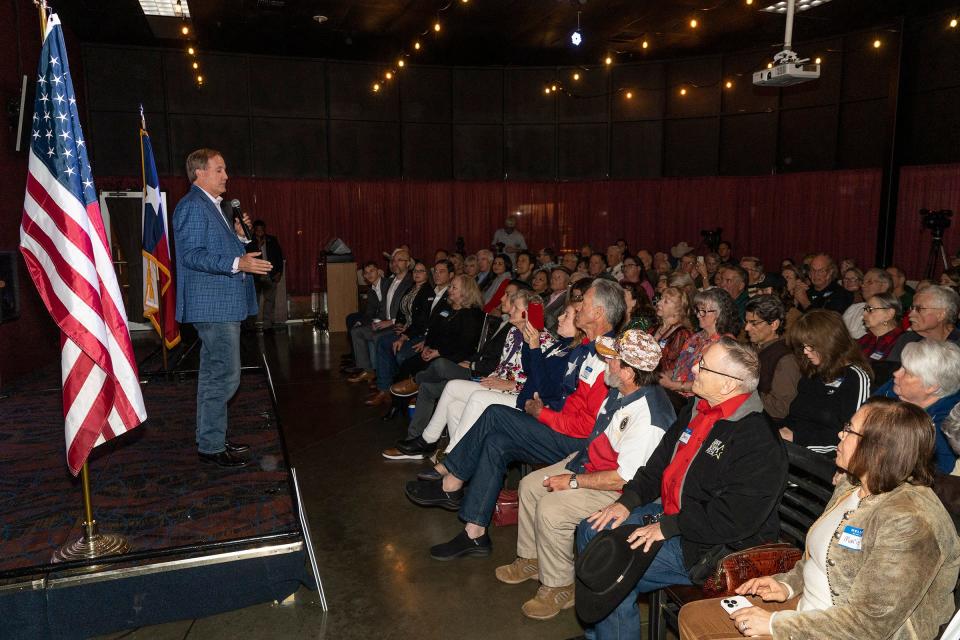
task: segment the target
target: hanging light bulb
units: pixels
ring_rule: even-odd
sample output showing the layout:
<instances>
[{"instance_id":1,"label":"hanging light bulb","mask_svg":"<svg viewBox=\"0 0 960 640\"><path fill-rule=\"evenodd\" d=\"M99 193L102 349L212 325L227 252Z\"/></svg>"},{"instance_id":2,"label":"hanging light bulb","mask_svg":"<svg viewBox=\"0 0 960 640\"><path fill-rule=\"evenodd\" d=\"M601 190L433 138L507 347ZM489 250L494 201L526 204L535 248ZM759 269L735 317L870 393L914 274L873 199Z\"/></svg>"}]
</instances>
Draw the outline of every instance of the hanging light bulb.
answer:
<instances>
[{"instance_id":1,"label":"hanging light bulb","mask_svg":"<svg viewBox=\"0 0 960 640\"><path fill-rule=\"evenodd\" d=\"M689 20L689 24L690 28L697 28L699 23L698 22L696 18Z\"/></svg>"},{"instance_id":2,"label":"hanging light bulb","mask_svg":"<svg viewBox=\"0 0 960 640\"><path fill-rule=\"evenodd\" d=\"M190 31L189 26L185 25L181 28L181 33L184 35L188 35Z\"/></svg>"},{"instance_id":3,"label":"hanging light bulb","mask_svg":"<svg viewBox=\"0 0 960 640\"><path fill-rule=\"evenodd\" d=\"M553 92L557 91L557 86L556 84L552 84L550 88Z\"/></svg>"},{"instance_id":4,"label":"hanging light bulb","mask_svg":"<svg viewBox=\"0 0 960 640\"><path fill-rule=\"evenodd\" d=\"M391 71L387 71L384 75L384 76L386 80L390 80L393 78L393 74Z\"/></svg>"},{"instance_id":5,"label":"hanging light bulb","mask_svg":"<svg viewBox=\"0 0 960 640\"><path fill-rule=\"evenodd\" d=\"M731 89L733 86L733 82L728 80L725 84L725 86L727 89Z\"/></svg>"},{"instance_id":6,"label":"hanging light bulb","mask_svg":"<svg viewBox=\"0 0 960 640\"><path fill-rule=\"evenodd\" d=\"M197 75L197 80L198 84L202 84L204 81L204 79L202 75Z\"/></svg>"},{"instance_id":7,"label":"hanging light bulb","mask_svg":"<svg viewBox=\"0 0 960 640\"><path fill-rule=\"evenodd\" d=\"M196 61L192 63L192 68L195 70L199 68L199 65Z\"/></svg>"},{"instance_id":8,"label":"hanging light bulb","mask_svg":"<svg viewBox=\"0 0 960 640\"><path fill-rule=\"evenodd\" d=\"M433 26L434 31L436 32L440 32L441 28L441 25L439 21L437 21Z\"/></svg>"},{"instance_id":9,"label":"hanging light bulb","mask_svg":"<svg viewBox=\"0 0 960 640\"><path fill-rule=\"evenodd\" d=\"M580 78L580 74L577 72L575 72L572 77L574 81L578 81Z\"/></svg>"},{"instance_id":10,"label":"hanging light bulb","mask_svg":"<svg viewBox=\"0 0 960 640\"><path fill-rule=\"evenodd\" d=\"M877 39L873 41L873 48L877 49L881 47L882 43L881 40Z\"/></svg>"},{"instance_id":11,"label":"hanging light bulb","mask_svg":"<svg viewBox=\"0 0 960 640\"><path fill-rule=\"evenodd\" d=\"M632 99L633 95L632 92L628 91L625 94L626 99Z\"/></svg>"},{"instance_id":12,"label":"hanging light bulb","mask_svg":"<svg viewBox=\"0 0 960 640\"><path fill-rule=\"evenodd\" d=\"M421 45L419 41L415 41L414 45L414 49L418 51L421 49Z\"/></svg>"},{"instance_id":13,"label":"hanging light bulb","mask_svg":"<svg viewBox=\"0 0 960 640\"><path fill-rule=\"evenodd\" d=\"M958 22L957 18L952 18L949 22L949 27L952 28L957 28L958 24Z\"/></svg>"},{"instance_id":14,"label":"hanging light bulb","mask_svg":"<svg viewBox=\"0 0 960 640\"><path fill-rule=\"evenodd\" d=\"M681 96L685 96L687 93L687 89L685 88L681 88L679 93L680 93Z\"/></svg>"},{"instance_id":15,"label":"hanging light bulb","mask_svg":"<svg viewBox=\"0 0 960 640\"><path fill-rule=\"evenodd\" d=\"M647 49L649 46L649 45L648 41L644 40L641 45L643 49Z\"/></svg>"},{"instance_id":16,"label":"hanging light bulb","mask_svg":"<svg viewBox=\"0 0 960 640\"><path fill-rule=\"evenodd\" d=\"M372 90L375 92L379 92L381 87L379 83L374 83L372 87Z\"/></svg>"},{"instance_id":17,"label":"hanging light bulb","mask_svg":"<svg viewBox=\"0 0 960 640\"><path fill-rule=\"evenodd\" d=\"M612 64L613 60L611 56L607 56L604 61L607 66L608 64L608 66Z\"/></svg>"},{"instance_id":18,"label":"hanging light bulb","mask_svg":"<svg viewBox=\"0 0 960 640\"><path fill-rule=\"evenodd\" d=\"M192 46L187 49L188 54L192 56L195 55L195 50Z\"/></svg>"},{"instance_id":19,"label":"hanging light bulb","mask_svg":"<svg viewBox=\"0 0 960 640\"><path fill-rule=\"evenodd\" d=\"M773 66L773 64L768 62L767 67L769 69L771 69Z\"/></svg>"},{"instance_id":20,"label":"hanging light bulb","mask_svg":"<svg viewBox=\"0 0 960 640\"><path fill-rule=\"evenodd\" d=\"M822 60L821 57L816 57L814 61L816 65L817 64L821 64Z\"/></svg>"},{"instance_id":21,"label":"hanging light bulb","mask_svg":"<svg viewBox=\"0 0 960 640\"><path fill-rule=\"evenodd\" d=\"M550 87L546 87L545 89L545 93L546 95L550 95L551 91Z\"/></svg>"},{"instance_id":22,"label":"hanging light bulb","mask_svg":"<svg viewBox=\"0 0 960 640\"><path fill-rule=\"evenodd\" d=\"M745 0L745 4L748 6L750 6L753 4L753 0Z\"/></svg>"},{"instance_id":23,"label":"hanging light bulb","mask_svg":"<svg viewBox=\"0 0 960 640\"><path fill-rule=\"evenodd\" d=\"M405 62L403 59L399 59L397 65L398 67L402 68L405 66Z\"/></svg>"}]
</instances>

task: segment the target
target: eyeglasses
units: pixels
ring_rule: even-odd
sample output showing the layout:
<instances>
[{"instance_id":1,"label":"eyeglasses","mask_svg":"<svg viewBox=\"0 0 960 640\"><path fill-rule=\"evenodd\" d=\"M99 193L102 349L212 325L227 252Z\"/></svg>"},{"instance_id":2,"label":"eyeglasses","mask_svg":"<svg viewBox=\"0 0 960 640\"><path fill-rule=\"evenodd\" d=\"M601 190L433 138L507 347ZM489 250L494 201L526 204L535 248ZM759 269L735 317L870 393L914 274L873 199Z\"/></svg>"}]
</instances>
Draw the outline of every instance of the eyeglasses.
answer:
<instances>
[{"instance_id":1,"label":"eyeglasses","mask_svg":"<svg viewBox=\"0 0 960 640\"><path fill-rule=\"evenodd\" d=\"M746 325L747 324L754 327L760 326L762 324L771 324L767 321L762 319L753 319L755 320L750 320L746 321Z\"/></svg>"},{"instance_id":2,"label":"eyeglasses","mask_svg":"<svg viewBox=\"0 0 960 640\"><path fill-rule=\"evenodd\" d=\"M624 268L631 267L637 267L640 266L636 263L628 262L624 262L623 264Z\"/></svg>"},{"instance_id":3,"label":"eyeglasses","mask_svg":"<svg viewBox=\"0 0 960 640\"><path fill-rule=\"evenodd\" d=\"M718 313L719 309L711 309L695 308L695 314L699 317L703 317L710 313Z\"/></svg>"},{"instance_id":4,"label":"eyeglasses","mask_svg":"<svg viewBox=\"0 0 960 640\"><path fill-rule=\"evenodd\" d=\"M933 307L917 305L913 305L908 308L912 311L916 311L917 313L921 313L926 310L944 310L944 308Z\"/></svg>"},{"instance_id":5,"label":"eyeglasses","mask_svg":"<svg viewBox=\"0 0 960 640\"><path fill-rule=\"evenodd\" d=\"M859 277L845 277L843 278L843 282L857 282L861 280Z\"/></svg>"},{"instance_id":6,"label":"eyeglasses","mask_svg":"<svg viewBox=\"0 0 960 640\"><path fill-rule=\"evenodd\" d=\"M891 309L893 307L885 306L876 306L876 307L867 305L869 306L864 306L864 311L868 313L875 311L887 309Z\"/></svg>"},{"instance_id":7,"label":"eyeglasses","mask_svg":"<svg viewBox=\"0 0 960 640\"><path fill-rule=\"evenodd\" d=\"M704 358L705 357L701 356L697 364L699 370L713 373L719 375L731 378L739 381L743 381L743 379L739 377L712 369L707 367L704 363Z\"/></svg>"},{"instance_id":8,"label":"eyeglasses","mask_svg":"<svg viewBox=\"0 0 960 640\"><path fill-rule=\"evenodd\" d=\"M413 271L413 273L426 273L428 272L427 269L423 268L415 268Z\"/></svg>"},{"instance_id":9,"label":"eyeglasses","mask_svg":"<svg viewBox=\"0 0 960 640\"><path fill-rule=\"evenodd\" d=\"M575 294L570 296L570 302L577 303L581 302L585 299L583 295L577 295Z\"/></svg>"},{"instance_id":10,"label":"eyeglasses","mask_svg":"<svg viewBox=\"0 0 960 640\"><path fill-rule=\"evenodd\" d=\"M841 432L845 436L849 434L862 438L864 435L853 430L852 424L850 422L846 422L843 426Z\"/></svg>"}]
</instances>

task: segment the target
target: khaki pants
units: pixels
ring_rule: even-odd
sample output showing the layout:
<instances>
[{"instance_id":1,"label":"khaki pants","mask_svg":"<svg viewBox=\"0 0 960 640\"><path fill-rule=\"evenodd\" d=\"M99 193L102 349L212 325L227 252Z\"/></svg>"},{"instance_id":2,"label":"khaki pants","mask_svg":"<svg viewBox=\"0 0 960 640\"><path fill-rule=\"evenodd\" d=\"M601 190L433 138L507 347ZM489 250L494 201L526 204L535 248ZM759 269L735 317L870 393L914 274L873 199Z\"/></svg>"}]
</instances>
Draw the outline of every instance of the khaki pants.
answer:
<instances>
[{"instance_id":1,"label":"khaki pants","mask_svg":"<svg viewBox=\"0 0 960 640\"><path fill-rule=\"evenodd\" d=\"M574 538L577 525L587 516L615 501L619 496L619 492L582 489L548 492L542 484L544 477L568 473L565 464L577 454L572 454L561 462L532 472L521 480L519 488L519 504L517 555L522 558L538 559L541 584L550 587L562 587L574 584Z\"/></svg>"},{"instance_id":2,"label":"khaki pants","mask_svg":"<svg viewBox=\"0 0 960 640\"><path fill-rule=\"evenodd\" d=\"M711 599L692 602L682 607L679 616L679 628L681 640L742 640L744 637L737 628L727 612L720 605L720 598ZM759 597L747 596L752 604L771 612L796 609L799 599L799 595L782 603L763 602ZM759 638L772 638L768 635L752 637Z\"/></svg>"}]
</instances>

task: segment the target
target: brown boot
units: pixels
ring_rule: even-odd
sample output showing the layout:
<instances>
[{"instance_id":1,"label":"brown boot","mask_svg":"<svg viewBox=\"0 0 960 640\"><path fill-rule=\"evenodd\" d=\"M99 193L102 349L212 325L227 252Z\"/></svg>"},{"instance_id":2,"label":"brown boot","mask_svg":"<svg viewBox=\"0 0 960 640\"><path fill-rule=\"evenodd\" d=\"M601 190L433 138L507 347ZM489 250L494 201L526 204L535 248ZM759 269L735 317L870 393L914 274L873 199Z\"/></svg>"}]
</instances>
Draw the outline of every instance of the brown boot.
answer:
<instances>
[{"instance_id":1,"label":"brown boot","mask_svg":"<svg viewBox=\"0 0 960 640\"><path fill-rule=\"evenodd\" d=\"M574 596L574 584L562 587L550 587L541 585L535 597L522 605L522 611L525 616L538 620L545 620L553 618L562 610L573 607L575 603Z\"/></svg>"},{"instance_id":2,"label":"brown boot","mask_svg":"<svg viewBox=\"0 0 960 640\"><path fill-rule=\"evenodd\" d=\"M497 567L495 571L496 578L502 582L508 584L518 584L528 580L538 580L539 567L537 559L529 559L517 557L512 564Z\"/></svg>"},{"instance_id":3,"label":"brown boot","mask_svg":"<svg viewBox=\"0 0 960 640\"><path fill-rule=\"evenodd\" d=\"M388 404L391 402L391 396L387 393L383 391L379 391L375 394L374 394L366 400L365 400L364 404L368 406L376 406Z\"/></svg>"},{"instance_id":4,"label":"brown boot","mask_svg":"<svg viewBox=\"0 0 960 640\"><path fill-rule=\"evenodd\" d=\"M418 393L419 385L411 378L410 378L394 384L390 388L390 392L394 395L401 397L408 397Z\"/></svg>"},{"instance_id":5,"label":"brown boot","mask_svg":"<svg viewBox=\"0 0 960 640\"><path fill-rule=\"evenodd\" d=\"M375 380L375 373L371 371L367 371L365 370L355 376L349 377L348 382L352 383L369 382Z\"/></svg>"}]
</instances>

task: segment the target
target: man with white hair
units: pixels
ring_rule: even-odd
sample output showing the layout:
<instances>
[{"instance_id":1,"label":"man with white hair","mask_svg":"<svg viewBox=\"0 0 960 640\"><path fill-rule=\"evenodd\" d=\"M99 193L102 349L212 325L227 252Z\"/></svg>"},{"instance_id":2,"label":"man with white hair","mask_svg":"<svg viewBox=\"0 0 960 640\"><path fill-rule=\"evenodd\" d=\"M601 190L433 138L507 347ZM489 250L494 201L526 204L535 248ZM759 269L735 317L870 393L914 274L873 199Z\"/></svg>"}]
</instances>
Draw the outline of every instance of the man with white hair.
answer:
<instances>
[{"instance_id":1,"label":"man with white hair","mask_svg":"<svg viewBox=\"0 0 960 640\"><path fill-rule=\"evenodd\" d=\"M929 338L933 340L957 343L960 339L960 332L956 327L960 302L960 296L953 289L937 285L931 285L914 295L912 305L903 310L909 313L910 331L904 333L898 340L887 357L888 361L899 362L904 348L907 344Z\"/></svg>"},{"instance_id":2,"label":"man with white hair","mask_svg":"<svg viewBox=\"0 0 960 640\"><path fill-rule=\"evenodd\" d=\"M483 291L496 277L492 270L492 265L494 258L494 253L486 249L480 249L476 254L477 273L475 277L479 287Z\"/></svg>"},{"instance_id":3,"label":"man with white hair","mask_svg":"<svg viewBox=\"0 0 960 640\"><path fill-rule=\"evenodd\" d=\"M758 393L759 362L755 350L725 336L704 352L695 368L694 393L700 398L687 405L651 456L626 485L617 501L586 518L577 528L577 546L581 553L602 529L642 524L625 539L633 548L656 554L637 584L615 610L587 631L597 640L640 637L640 617L637 596L666 586L699 582L715 570L718 558L731 550L740 550L778 538L779 524L776 507L786 482L788 462L784 445L765 417Z\"/></svg>"},{"instance_id":4,"label":"man with white hair","mask_svg":"<svg viewBox=\"0 0 960 640\"><path fill-rule=\"evenodd\" d=\"M950 475L956 466L957 456L944 435L941 425L960 400L960 346L952 342L928 339L905 345L902 352L901 367L894 372L893 379L878 389L874 395L912 403L924 409L936 426L935 459L938 471Z\"/></svg>"},{"instance_id":5,"label":"man with white hair","mask_svg":"<svg viewBox=\"0 0 960 640\"><path fill-rule=\"evenodd\" d=\"M646 461L677 416L666 393L657 383L661 351L657 342L643 330L628 330L618 339L602 337L596 339L596 352L607 360L605 384L611 388L596 418L593 431L579 450L553 465L533 471L521 480L519 488L520 508L518 522L517 558L514 563L496 568L496 578L507 584L518 584L527 580L539 580L541 584L536 596L522 605L522 614L534 619L547 620L573 605L574 575L573 539L576 526L585 517L618 497L618 492Z\"/></svg>"}]
</instances>

